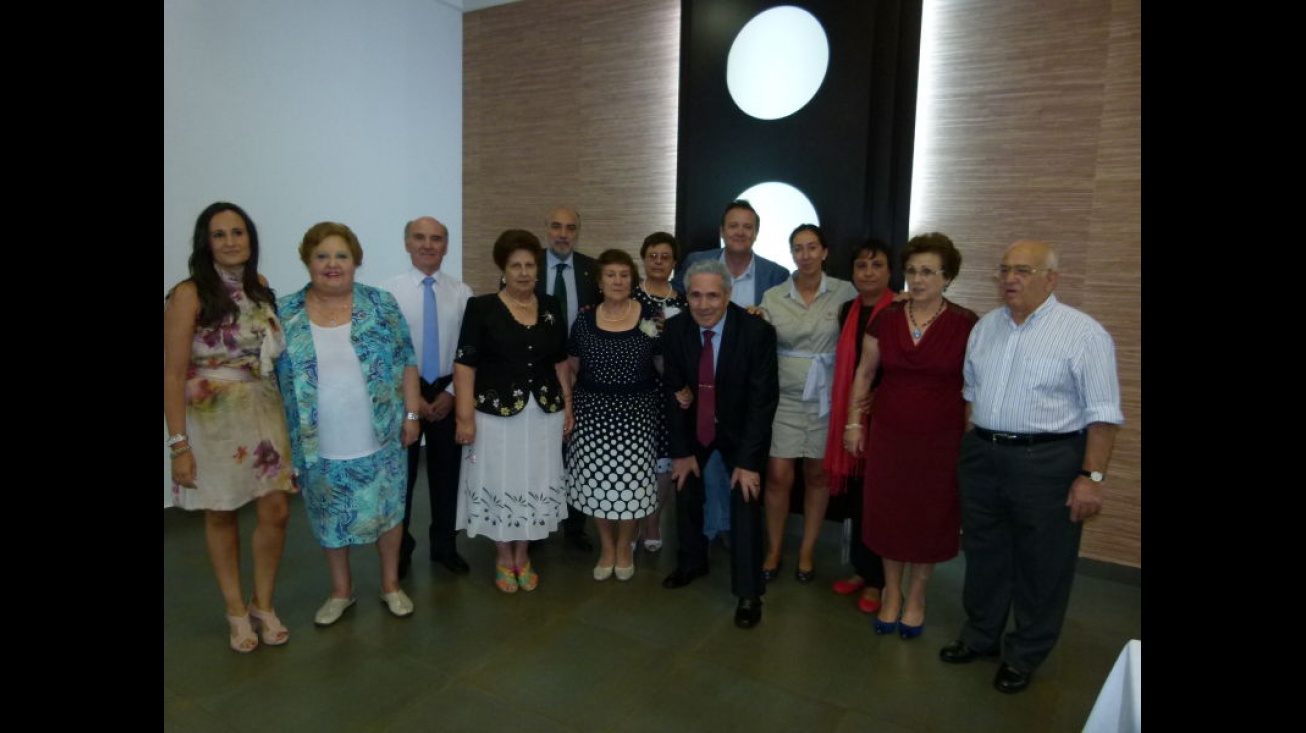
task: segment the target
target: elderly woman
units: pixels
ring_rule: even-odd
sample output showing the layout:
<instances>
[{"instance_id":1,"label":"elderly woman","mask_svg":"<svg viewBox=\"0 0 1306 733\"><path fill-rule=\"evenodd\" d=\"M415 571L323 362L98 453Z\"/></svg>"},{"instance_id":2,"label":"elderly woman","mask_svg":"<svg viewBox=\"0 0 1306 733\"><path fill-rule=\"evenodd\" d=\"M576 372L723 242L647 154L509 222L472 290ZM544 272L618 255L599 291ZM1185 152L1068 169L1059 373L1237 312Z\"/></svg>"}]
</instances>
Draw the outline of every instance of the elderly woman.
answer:
<instances>
[{"instance_id":1,"label":"elderly woman","mask_svg":"<svg viewBox=\"0 0 1306 733\"><path fill-rule=\"evenodd\" d=\"M766 516L769 550L762 567L767 582L776 578L781 562L782 544L797 460L802 458L805 489L803 533L795 576L801 584L815 580L814 549L829 501L828 478L823 465L828 424L835 352L840 332L837 319L840 308L857 294L850 282L827 276L822 270L829 251L818 226L807 223L796 228L790 235L791 252L797 269L788 282L766 290L759 308L777 330L780 398L774 419L766 485Z\"/></svg>"},{"instance_id":2,"label":"elderly woman","mask_svg":"<svg viewBox=\"0 0 1306 733\"><path fill-rule=\"evenodd\" d=\"M278 366L297 469L312 530L325 552L333 586L330 595L314 615L317 626L332 625L355 603L348 552L353 545L376 544L381 559L381 600L393 616L408 617L415 606L399 584L398 572L407 472L407 447L418 438L419 377L409 332L395 298L387 291L354 282L356 269L362 264L363 252L356 234L342 223L320 222L305 232L298 253L309 271L310 283L303 289L279 300L289 346Z\"/></svg>"},{"instance_id":3,"label":"elderly woman","mask_svg":"<svg viewBox=\"0 0 1306 733\"><path fill-rule=\"evenodd\" d=\"M258 271L259 243L253 220L237 205L221 201L208 206L196 220L189 263L190 276L169 291L165 312L164 400L171 464L173 505L189 510L204 510L207 550L226 606L230 648L243 654L254 650L260 641L251 624L259 625L264 645L286 644L290 635L273 610L272 595L285 542L288 517L287 493L295 490L288 460L290 448L280 395L271 370L285 343L275 309L275 295ZM252 540L254 591L249 605L245 604L240 574L240 535L236 510L252 501L256 502L256 525Z\"/></svg>"},{"instance_id":4,"label":"elderly woman","mask_svg":"<svg viewBox=\"0 0 1306 733\"><path fill-rule=\"evenodd\" d=\"M666 320L689 307L685 295L672 288L670 278L679 261L679 245L674 236L660 230L649 235L641 245L640 255L644 265L645 277L636 283L634 298L646 308L654 311L659 335ZM662 547L660 520L662 509L671 496L672 483L664 399L660 401L657 418L657 440L655 452L657 459L654 470L658 488L657 506L643 519L642 526L643 546L648 552L657 553Z\"/></svg>"},{"instance_id":5,"label":"elderly woman","mask_svg":"<svg viewBox=\"0 0 1306 733\"><path fill-rule=\"evenodd\" d=\"M945 300L943 293L960 270L961 255L947 236L934 232L909 239L902 256L909 299L886 307L868 326L848 405L851 414L868 398L875 375L879 375L868 429L850 421L844 433L845 448L854 454L866 451L863 541L884 559L885 584L881 608L873 624L877 634L899 633L902 639L916 638L923 632L926 590L935 564L957 556L960 542L960 506L957 481L957 464L965 419L965 405L961 395L963 362L969 334L977 319L976 313ZM901 583L910 575L905 601Z\"/></svg>"},{"instance_id":6,"label":"elderly woman","mask_svg":"<svg viewBox=\"0 0 1306 733\"><path fill-rule=\"evenodd\" d=\"M535 281L543 249L538 239L528 231L507 229L493 245L493 260L502 272L504 287L499 292L471 298L467 304L454 366L456 441L464 446L456 528L465 529L469 538L484 534L496 542L497 552L495 584L501 592L532 591L540 580L529 559L529 541L546 538L567 515L563 484L562 441L574 425L566 347L567 329L559 302L552 296L535 294Z\"/></svg>"},{"instance_id":7,"label":"elderly woman","mask_svg":"<svg viewBox=\"0 0 1306 733\"><path fill-rule=\"evenodd\" d=\"M861 591L857 606L863 613L875 613L881 606L881 593L885 582L882 559L862 541L863 479L863 456L851 454L842 446L845 427L856 425L864 429L868 421L869 403L858 403L856 412L848 413L848 401L856 368L860 362L862 337L870 321L896 299L890 285L892 274L890 263L891 251L888 244L878 239L871 239L855 247L852 256L852 282L859 296L841 306L839 317L842 324L837 348L829 425L824 466L829 476L832 497L849 491L852 530L849 552L853 575L835 581L832 589L839 595L849 595Z\"/></svg>"},{"instance_id":8,"label":"elderly woman","mask_svg":"<svg viewBox=\"0 0 1306 733\"><path fill-rule=\"evenodd\" d=\"M661 312L645 308L631 296L639 281L634 261L622 250L608 249L596 261L598 287L603 299L597 306L581 309L572 327L568 347L574 384L576 426L568 453L566 481L569 503L596 520L602 550L592 578L600 582L615 574L619 581L629 580L635 573L633 550L639 520L653 512L658 505L658 492L654 475L655 447L662 416L657 361L660 347L655 319Z\"/></svg>"}]
</instances>

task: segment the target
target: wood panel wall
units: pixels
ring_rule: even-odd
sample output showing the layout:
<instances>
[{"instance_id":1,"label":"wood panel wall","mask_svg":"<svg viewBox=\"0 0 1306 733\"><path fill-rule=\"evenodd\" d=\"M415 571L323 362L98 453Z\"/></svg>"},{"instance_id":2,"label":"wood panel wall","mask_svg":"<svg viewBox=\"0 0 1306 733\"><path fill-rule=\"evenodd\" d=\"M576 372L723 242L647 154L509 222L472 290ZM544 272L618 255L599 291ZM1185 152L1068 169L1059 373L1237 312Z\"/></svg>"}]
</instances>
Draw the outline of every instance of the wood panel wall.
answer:
<instances>
[{"instance_id":1,"label":"wood panel wall","mask_svg":"<svg viewBox=\"0 0 1306 733\"><path fill-rule=\"evenodd\" d=\"M946 231L964 252L963 270L947 295L982 314L1000 304L990 273L1007 245L1020 238L1048 239L1061 249L1059 298L1099 319L1115 339L1127 423L1118 436L1104 512L1085 528L1082 556L1141 568L1141 9L1139 0L926 0L927 22L934 22L936 46L923 65L936 70L927 98L929 140L918 139L911 233ZM478 293L496 287L498 273L488 255L495 237L505 228L526 228L542 236L547 210L559 202L577 206L582 218L581 250L592 255L612 245L636 253L644 235L657 229L673 230L680 9L677 0L528 0L464 15L464 276Z\"/></svg>"}]
</instances>

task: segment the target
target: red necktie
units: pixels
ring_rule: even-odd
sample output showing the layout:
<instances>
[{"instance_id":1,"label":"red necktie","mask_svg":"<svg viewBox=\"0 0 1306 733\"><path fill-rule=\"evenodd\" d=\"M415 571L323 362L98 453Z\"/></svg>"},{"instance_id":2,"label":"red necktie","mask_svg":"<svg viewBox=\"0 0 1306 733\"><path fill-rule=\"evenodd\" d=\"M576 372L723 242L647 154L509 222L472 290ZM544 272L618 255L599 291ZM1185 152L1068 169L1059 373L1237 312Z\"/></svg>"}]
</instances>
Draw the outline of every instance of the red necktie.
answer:
<instances>
[{"instance_id":1,"label":"red necktie","mask_svg":"<svg viewBox=\"0 0 1306 733\"><path fill-rule=\"evenodd\" d=\"M703 332L704 340L699 366L698 389L697 438L700 445L707 446L712 444L715 438L715 427L716 405L714 359L712 343L714 331L708 330Z\"/></svg>"}]
</instances>

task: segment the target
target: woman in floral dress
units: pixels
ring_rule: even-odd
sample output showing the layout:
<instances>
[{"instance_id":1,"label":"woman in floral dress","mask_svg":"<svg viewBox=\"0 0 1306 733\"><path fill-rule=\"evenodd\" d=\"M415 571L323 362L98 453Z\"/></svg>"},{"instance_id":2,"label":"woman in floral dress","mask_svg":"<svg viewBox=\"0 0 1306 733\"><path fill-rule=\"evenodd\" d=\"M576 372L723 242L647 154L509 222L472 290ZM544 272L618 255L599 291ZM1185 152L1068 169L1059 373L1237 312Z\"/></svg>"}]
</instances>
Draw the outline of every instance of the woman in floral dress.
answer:
<instances>
[{"instance_id":1,"label":"woman in floral dress","mask_svg":"<svg viewBox=\"0 0 1306 733\"><path fill-rule=\"evenodd\" d=\"M272 365L286 343L275 311L275 295L258 271L259 243L254 222L237 205L221 201L206 208L196 220L189 263L190 276L169 291L165 311L164 398L171 463L173 505L188 510L205 510L206 547L226 606L231 649L246 654L260 644L253 625L259 625L263 644L276 645L287 643L290 634L274 612L272 598L288 520L288 493L293 491L289 438ZM252 539L254 593L247 606L240 576L240 534L236 510L252 501L256 502L256 525Z\"/></svg>"}]
</instances>

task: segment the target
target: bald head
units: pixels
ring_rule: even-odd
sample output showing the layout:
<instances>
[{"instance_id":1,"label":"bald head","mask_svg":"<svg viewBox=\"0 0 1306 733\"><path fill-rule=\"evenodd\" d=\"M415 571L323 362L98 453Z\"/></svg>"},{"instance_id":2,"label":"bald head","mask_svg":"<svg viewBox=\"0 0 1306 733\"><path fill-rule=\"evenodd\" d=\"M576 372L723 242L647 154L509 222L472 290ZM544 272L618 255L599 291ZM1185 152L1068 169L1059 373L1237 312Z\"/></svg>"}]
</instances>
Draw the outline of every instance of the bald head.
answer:
<instances>
[{"instance_id":1,"label":"bald head","mask_svg":"<svg viewBox=\"0 0 1306 733\"><path fill-rule=\"evenodd\" d=\"M1056 250L1047 241L1021 240L1009 246L1004 254L999 271L998 285L1001 297L1010 310L1013 320L1018 324L1023 323L1025 319L1047 300L1055 288L1058 279Z\"/></svg>"},{"instance_id":2,"label":"bald head","mask_svg":"<svg viewBox=\"0 0 1306 733\"><path fill-rule=\"evenodd\" d=\"M448 248L447 227L433 217L420 217L407 223L405 227L404 241L405 247L415 268L427 275L431 275L439 270Z\"/></svg>"}]
</instances>

